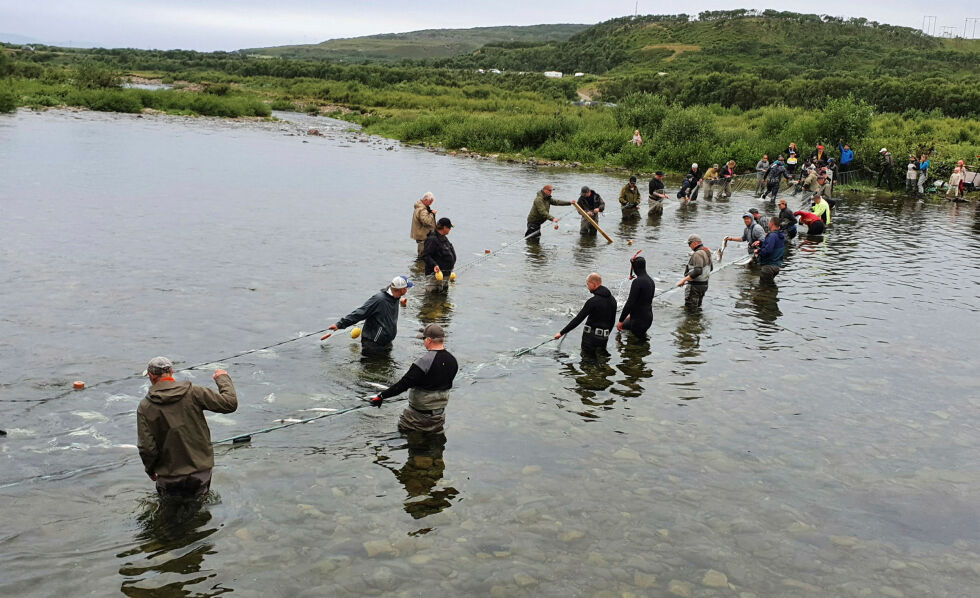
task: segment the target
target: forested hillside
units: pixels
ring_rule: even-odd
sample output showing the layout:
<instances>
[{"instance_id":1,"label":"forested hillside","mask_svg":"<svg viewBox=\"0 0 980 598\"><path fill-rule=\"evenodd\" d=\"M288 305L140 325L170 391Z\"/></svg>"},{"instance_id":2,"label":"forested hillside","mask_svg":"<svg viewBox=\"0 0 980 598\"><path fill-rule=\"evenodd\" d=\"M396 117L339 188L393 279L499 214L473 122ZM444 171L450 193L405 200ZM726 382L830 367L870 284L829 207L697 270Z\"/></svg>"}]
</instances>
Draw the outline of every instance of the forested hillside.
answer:
<instances>
[{"instance_id":1,"label":"forested hillside","mask_svg":"<svg viewBox=\"0 0 980 598\"><path fill-rule=\"evenodd\" d=\"M248 54L301 59L345 61L399 61L405 59L443 58L473 51L487 44L529 44L563 41L591 26L583 24L544 24L529 26L505 26L462 29L432 29L401 33L394 33L330 40L316 44L282 46L243 50Z\"/></svg>"},{"instance_id":2,"label":"forested hillside","mask_svg":"<svg viewBox=\"0 0 980 598\"><path fill-rule=\"evenodd\" d=\"M827 99L852 94L887 112L940 109L949 116L980 116L980 40L948 40L927 36L916 30L867 21L787 12L735 10L700 13L695 21L688 15L659 15L620 18L601 23L571 37L567 42L554 42L519 48L488 46L470 54L430 62L435 66L454 68L494 68L524 71L557 70L567 72L579 71L603 75L597 87L603 98L614 101L636 91L666 93L687 105L716 103L745 109L774 104L807 107L821 106Z\"/></svg>"}]
</instances>

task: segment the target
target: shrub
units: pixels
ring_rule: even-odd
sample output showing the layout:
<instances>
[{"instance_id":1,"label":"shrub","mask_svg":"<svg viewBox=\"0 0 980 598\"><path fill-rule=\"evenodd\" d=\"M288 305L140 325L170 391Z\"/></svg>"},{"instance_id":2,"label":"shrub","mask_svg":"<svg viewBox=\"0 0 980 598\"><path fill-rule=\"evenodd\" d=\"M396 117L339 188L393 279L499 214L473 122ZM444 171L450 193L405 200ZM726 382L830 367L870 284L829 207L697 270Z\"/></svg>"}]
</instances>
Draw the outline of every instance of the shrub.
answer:
<instances>
[{"instance_id":1,"label":"shrub","mask_svg":"<svg viewBox=\"0 0 980 598\"><path fill-rule=\"evenodd\" d=\"M817 120L816 133L820 139L833 143L837 140L843 138L851 143L855 143L867 137L871 129L873 110L871 106L862 100L856 100L850 95L844 98L832 99L828 101Z\"/></svg>"},{"instance_id":2,"label":"shrub","mask_svg":"<svg viewBox=\"0 0 980 598\"><path fill-rule=\"evenodd\" d=\"M270 106L271 110L282 111L296 111L296 106L292 102L285 98L278 98L272 102Z\"/></svg>"},{"instance_id":3,"label":"shrub","mask_svg":"<svg viewBox=\"0 0 980 598\"><path fill-rule=\"evenodd\" d=\"M72 77L72 80L76 87L87 89L101 89L116 88L120 87L121 80L118 73L103 66L92 62L85 62L75 67Z\"/></svg>"},{"instance_id":4,"label":"shrub","mask_svg":"<svg viewBox=\"0 0 980 598\"><path fill-rule=\"evenodd\" d=\"M18 99L12 90L0 88L0 113L6 113L15 112L18 106Z\"/></svg>"},{"instance_id":5,"label":"shrub","mask_svg":"<svg viewBox=\"0 0 980 598\"><path fill-rule=\"evenodd\" d=\"M651 137L658 131L663 121L671 109L663 96L644 93L632 93L619 102L614 110L616 120L620 127L624 127L632 129L639 129L644 136Z\"/></svg>"}]
</instances>

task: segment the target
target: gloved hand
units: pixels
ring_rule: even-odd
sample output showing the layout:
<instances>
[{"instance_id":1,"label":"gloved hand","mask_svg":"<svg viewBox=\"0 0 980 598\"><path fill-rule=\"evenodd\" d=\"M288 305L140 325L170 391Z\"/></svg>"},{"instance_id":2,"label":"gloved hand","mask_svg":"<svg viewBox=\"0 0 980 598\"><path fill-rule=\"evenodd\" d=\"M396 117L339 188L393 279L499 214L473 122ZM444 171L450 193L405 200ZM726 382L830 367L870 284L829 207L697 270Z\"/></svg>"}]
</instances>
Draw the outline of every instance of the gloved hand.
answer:
<instances>
[{"instance_id":1,"label":"gloved hand","mask_svg":"<svg viewBox=\"0 0 980 598\"><path fill-rule=\"evenodd\" d=\"M383 402L383 398L379 396L375 396L369 400L370 404L379 408L381 407Z\"/></svg>"}]
</instances>

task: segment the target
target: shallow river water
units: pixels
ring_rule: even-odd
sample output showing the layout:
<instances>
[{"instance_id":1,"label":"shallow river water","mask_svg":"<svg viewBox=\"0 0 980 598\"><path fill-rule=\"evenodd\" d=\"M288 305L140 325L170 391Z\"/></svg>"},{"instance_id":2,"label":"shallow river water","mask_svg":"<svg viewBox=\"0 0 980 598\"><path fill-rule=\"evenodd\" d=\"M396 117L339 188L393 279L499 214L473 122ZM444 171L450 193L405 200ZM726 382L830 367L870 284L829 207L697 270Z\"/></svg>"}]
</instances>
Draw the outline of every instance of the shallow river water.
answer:
<instances>
[{"instance_id":1,"label":"shallow river water","mask_svg":"<svg viewBox=\"0 0 980 598\"><path fill-rule=\"evenodd\" d=\"M641 248L661 293L682 276L688 234L698 232L714 250L723 236L741 234L741 213L748 207L772 208L746 194L681 210L672 200L658 222L621 223L616 204L622 176L545 171L494 162L458 159L347 131L347 124L293 114L295 125L24 110L0 117L0 426L0 587L1 596L381 596L811 596L970 597L980 588L980 407L978 372L980 212L975 207L847 195L823 243L791 251L775 290L763 288L746 266L726 266L713 275L701 315L686 315L680 291L658 300L650 342L613 338L608 360L584 364L577 352L580 331L516 359L513 352L557 333L588 297L585 275L598 270L613 293L625 299L629 257ZM135 410L148 385L139 375L149 358L163 353L181 367L211 363L177 376L206 385L218 364L230 371L241 400L236 414L208 416L215 440L358 404L375 383L393 383L423 350L415 330L430 320L443 323L460 364L444 439L409 442L394 430L402 404L359 410L217 447L213 494L201 508L161 506L136 454ZM344 334L320 344L317 334L227 360L223 358L325 329L401 272L420 280L409 230L412 203L428 190L440 215L452 218L461 274L446 298L411 292L390 362L361 362L359 345ZM572 199L584 183L600 191L610 208L602 222L616 243L580 237L572 215L534 246L520 241L531 200L544 183L556 184L556 198ZM745 254L743 247L729 244L722 266ZM325 136L296 135L315 125ZM70 392L73 380L84 380L89 388Z\"/></svg>"}]
</instances>

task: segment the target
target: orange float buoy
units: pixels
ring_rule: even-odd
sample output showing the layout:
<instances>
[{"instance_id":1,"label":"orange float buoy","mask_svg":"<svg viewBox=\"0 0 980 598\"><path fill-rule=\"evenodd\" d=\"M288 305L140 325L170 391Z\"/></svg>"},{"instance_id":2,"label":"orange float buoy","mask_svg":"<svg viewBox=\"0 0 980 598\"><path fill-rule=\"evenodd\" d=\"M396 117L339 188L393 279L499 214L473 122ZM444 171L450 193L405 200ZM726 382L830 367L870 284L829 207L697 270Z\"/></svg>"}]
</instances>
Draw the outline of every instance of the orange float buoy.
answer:
<instances>
[{"instance_id":1,"label":"orange float buoy","mask_svg":"<svg viewBox=\"0 0 980 598\"><path fill-rule=\"evenodd\" d=\"M82 381L75 381L73 384L73 388L77 390L80 390L85 388L85 383Z\"/></svg>"},{"instance_id":2,"label":"orange float buoy","mask_svg":"<svg viewBox=\"0 0 980 598\"><path fill-rule=\"evenodd\" d=\"M485 249L485 254L490 254L491 252L491 250L489 249Z\"/></svg>"},{"instance_id":3,"label":"orange float buoy","mask_svg":"<svg viewBox=\"0 0 980 598\"><path fill-rule=\"evenodd\" d=\"M554 227L555 230L558 230L559 229L559 225L557 224L555 224Z\"/></svg>"}]
</instances>

